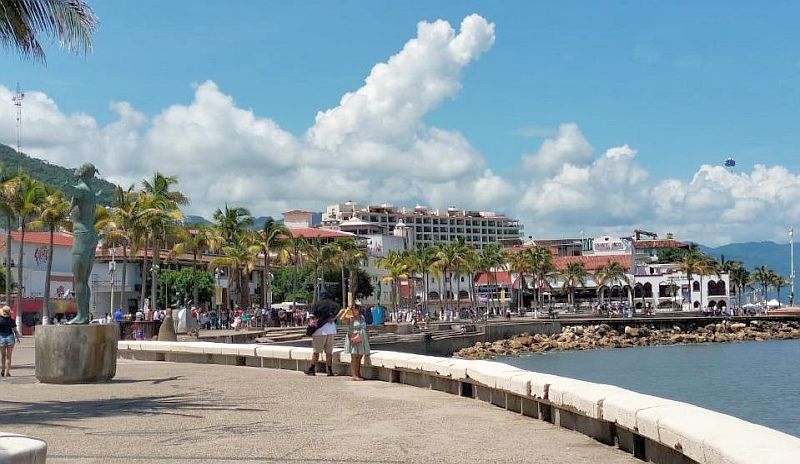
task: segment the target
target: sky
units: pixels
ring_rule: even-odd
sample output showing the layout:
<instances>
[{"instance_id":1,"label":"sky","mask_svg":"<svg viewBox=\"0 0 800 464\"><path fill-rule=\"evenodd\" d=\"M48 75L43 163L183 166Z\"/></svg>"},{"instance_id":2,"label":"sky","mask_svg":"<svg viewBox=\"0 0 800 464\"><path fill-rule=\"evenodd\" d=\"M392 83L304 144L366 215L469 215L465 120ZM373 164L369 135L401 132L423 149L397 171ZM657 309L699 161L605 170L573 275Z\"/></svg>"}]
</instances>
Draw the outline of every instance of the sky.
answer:
<instances>
[{"instance_id":1,"label":"sky","mask_svg":"<svg viewBox=\"0 0 800 464\"><path fill-rule=\"evenodd\" d=\"M255 216L274 215L297 208L321 211L325 205L352 200L363 203L478 209L508 214L523 221L526 236L537 238L630 233L636 227L712 245L749 240L788 241L787 228L800 222L800 47L800 30L795 25L800 3L775 1L766 6L743 2L567 1L241 2L175 1L90 2L100 19L92 54L77 57L50 44L45 65L25 60L6 49L0 50L0 143L15 145L16 121L11 99L17 82L24 88L22 151L70 168L90 159L107 180L126 186L158 172L180 177L179 189L192 198L186 213L208 216L224 204L249 207ZM737 160L735 169L722 166L728 156Z\"/></svg>"}]
</instances>

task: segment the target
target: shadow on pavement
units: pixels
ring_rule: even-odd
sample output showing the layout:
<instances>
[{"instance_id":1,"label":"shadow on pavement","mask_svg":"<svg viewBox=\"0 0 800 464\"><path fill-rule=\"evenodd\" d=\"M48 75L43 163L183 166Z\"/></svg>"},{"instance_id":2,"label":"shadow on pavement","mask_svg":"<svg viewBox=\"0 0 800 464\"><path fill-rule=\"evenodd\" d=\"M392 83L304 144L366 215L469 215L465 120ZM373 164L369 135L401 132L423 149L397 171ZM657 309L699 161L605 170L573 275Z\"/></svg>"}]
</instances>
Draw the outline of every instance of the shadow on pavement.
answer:
<instances>
[{"instance_id":1,"label":"shadow on pavement","mask_svg":"<svg viewBox=\"0 0 800 464\"><path fill-rule=\"evenodd\" d=\"M62 422L92 418L100 418L136 415L169 415L193 418L204 416L197 414L203 411L259 411L259 409L245 408L224 402L209 402L201 396L187 395L148 396L129 398L120 398L96 400L58 401L47 401L32 403L0 400L0 413L3 425L46 425L64 427L73 427Z\"/></svg>"}]
</instances>

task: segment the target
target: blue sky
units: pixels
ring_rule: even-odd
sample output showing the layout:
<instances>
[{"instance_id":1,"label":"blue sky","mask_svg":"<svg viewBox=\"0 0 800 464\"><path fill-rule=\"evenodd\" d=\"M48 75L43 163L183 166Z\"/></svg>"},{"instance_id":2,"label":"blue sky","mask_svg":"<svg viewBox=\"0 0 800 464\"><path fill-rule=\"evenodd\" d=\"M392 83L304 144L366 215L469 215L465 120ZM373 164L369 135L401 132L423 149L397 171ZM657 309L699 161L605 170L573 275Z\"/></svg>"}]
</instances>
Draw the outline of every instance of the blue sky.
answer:
<instances>
[{"instance_id":1,"label":"blue sky","mask_svg":"<svg viewBox=\"0 0 800 464\"><path fill-rule=\"evenodd\" d=\"M111 102L126 101L146 120L138 130L141 135L170 105L191 105L198 85L210 80L241 109L249 110L299 138L314 124L316 112L336 107L343 94L359 89L375 64L388 60L416 35L417 22L444 19L457 31L462 18L474 13L494 24L494 43L458 71L458 89L422 115L421 125L461 133L493 173L510 182L525 182L529 175L520 170L520 157L537 152L545 139L556 136L560 123L575 123L598 157L609 148L626 144L636 151L636 165L647 173L649 186L671 178L690 186L702 164L720 165L729 154L738 160L737 172L750 177L754 164L785 167L791 176L800 171L798 158L800 107L800 30L795 26L800 8L795 2L770 2L767 6L741 2L511 2L352 2L232 2L222 9L219 2L157 1L91 2L101 21L92 55L77 58L49 46L47 67L24 61L9 52L0 54L0 84L10 89L19 81L24 88L45 93L65 116L86 113L100 127L114 122L118 116L108 108ZM684 221L643 218L653 224L697 234L700 229L689 216ZM531 222L547 222L546 210L499 205ZM576 229L575 215L556 219L556 226L536 227L544 234ZM587 228L626 228L633 219L621 216L617 221L590 220ZM777 228L753 233L753 238L772 238ZM371 188L361 200L381 202L374 194ZM45 156L51 147L31 142ZM321 207L340 198L318 198ZM796 218L790 215L781 222L790 223Z\"/></svg>"}]
</instances>

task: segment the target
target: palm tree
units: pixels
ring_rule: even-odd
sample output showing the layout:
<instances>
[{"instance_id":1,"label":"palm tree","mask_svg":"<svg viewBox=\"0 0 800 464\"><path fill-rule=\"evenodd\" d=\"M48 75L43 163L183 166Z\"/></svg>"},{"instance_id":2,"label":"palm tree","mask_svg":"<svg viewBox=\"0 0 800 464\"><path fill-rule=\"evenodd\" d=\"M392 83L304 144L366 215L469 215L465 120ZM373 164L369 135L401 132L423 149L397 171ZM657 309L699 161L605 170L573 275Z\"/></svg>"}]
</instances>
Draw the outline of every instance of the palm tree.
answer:
<instances>
[{"instance_id":1,"label":"palm tree","mask_svg":"<svg viewBox=\"0 0 800 464\"><path fill-rule=\"evenodd\" d=\"M244 301L244 288L243 276L248 274L254 270L257 266L259 261L260 246L251 242L246 236L241 236L232 243L222 247L221 250L224 256L212 259L209 264L209 270L217 266L224 266L228 267L230 271L230 280L234 285L233 292L235 296L234 300L238 306L245 306Z\"/></svg>"},{"instance_id":2,"label":"palm tree","mask_svg":"<svg viewBox=\"0 0 800 464\"><path fill-rule=\"evenodd\" d=\"M530 264L529 253L526 253L527 250L521 250L517 251L505 251L504 255L508 263L510 272L519 275L519 284L517 294L517 309L520 313L523 305L525 282L525 273L529 270Z\"/></svg>"},{"instance_id":3,"label":"palm tree","mask_svg":"<svg viewBox=\"0 0 800 464\"><path fill-rule=\"evenodd\" d=\"M198 256L205 252L208 248L209 238L209 227L201 225L199 226L182 226L176 229L176 240L173 246L170 254L174 257L180 254L192 254L192 268L195 272L192 275L192 300L195 305L199 305L199 286L197 273L198 263Z\"/></svg>"},{"instance_id":4,"label":"palm tree","mask_svg":"<svg viewBox=\"0 0 800 464\"><path fill-rule=\"evenodd\" d=\"M743 263L736 261L729 261L730 265L729 270L730 282L736 290L737 298L737 307L740 309L742 304L741 297L744 290L751 282L751 275L744 267Z\"/></svg>"},{"instance_id":5,"label":"palm tree","mask_svg":"<svg viewBox=\"0 0 800 464\"><path fill-rule=\"evenodd\" d=\"M16 190L18 186L18 178L16 174L9 171L4 165L0 164L0 210L5 218L6 240L5 247L6 251L5 268L5 285L6 301L10 303L11 287L11 277L10 266L12 261L11 250L11 227L12 221L15 217L13 205L13 200L16 195Z\"/></svg>"},{"instance_id":6,"label":"palm tree","mask_svg":"<svg viewBox=\"0 0 800 464\"><path fill-rule=\"evenodd\" d=\"M29 57L41 62L45 62L45 55L38 38L43 35L55 37L61 46L74 53L87 53L92 50L91 37L97 24L97 19L92 10L84 0L1 0L0 5L0 43L19 52L24 57Z\"/></svg>"},{"instance_id":7,"label":"palm tree","mask_svg":"<svg viewBox=\"0 0 800 464\"><path fill-rule=\"evenodd\" d=\"M400 282L408 277L411 270L407 261L403 257L402 253L396 250L392 250L384 257L380 258L376 261L377 266L386 270L388 274L382 280L392 283L392 311L396 318L399 304L400 288Z\"/></svg>"},{"instance_id":8,"label":"palm tree","mask_svg":"<svg viewBox=\"0 0 800 464\"><path fill-rule=\"evenodd\" d=\"M436 256L436 247L424 247L412 252L407 264L411 273L418 273L422 276L423 292L423 300L422 298L423 310L427 316L428 312L429 283L431 272L435 272Z\"/></svg>"},{"instance_id":9,"label":"palm tree","mask_svg":"<svg viewBox=\"0 0 800 464\"><path fill-rule=\"evenodd\" d=\"M158 270L161 250L161 240L165 236L167 225L183 220L183 215L178 207L189 204L189 199L179 191L170 190L178 181L178 176L165 176L157 171L150 182L146 179L142 181L143 190L142 197L148 211L146 219L153 248L153 268ZM157 279L153 278L151 284L152 309L156 310Z\"/></svg>"},{"instance_id":10,"label":"palm tree","mask_svg":"<svg viewBox=\"0 0 800 464\"><path fill-rule=\"evenodd\" d=\"M43 202L46 195L44 184L36 180L25 174L20 174L17 180L16 194L12 200L12 207L18 219L19 229L20 234L17 267L17 280L18 284L16 309L17 307L17 326L22 327L22 303L24 290L22 276L23 278L23 264L25 232L28 225L28 221L34 217L38 212Z\"/></svg>"},{"instance_id":11,"label":"palm tree","mask_svg":"<svg viewBox=\"0 0 800 464\"><path fill-rule=\"evenodd\" d=\"M129 253L135 256L146 235L145 220L150 211L145 210L139 194L134 191L134 185L130 185L126 190L119 186L115 186L114 194L111 212L111 220L105 234L106 241L115 246L120 245L122 250L121 301L124 297L127 284L127 265ZM145 248L142 269L142 280L141 301L143 302L147 279L146 275L147 256Z\"/></svg>"},{"instance_id":12,"label":"palm tree","mask_svg":"<svg viewBox=\"0 0 800 464\"><path fill-rule=\"evenodd\" d=\"M46 228L49 233L49 240L42 311L42 325L50 324L50 316L51 312L49 307L53 254L54 245L53 244L55 231L60 228L70 226L70 220L71 206L69 202L65 200L63 192L45 186L45 195L39 213L39 218L29 224L33 228Z\"/></svg>"},{"instance_id":13,"label":"palm tree","mask_svg":"<svg viewBox=\"0 0 800 464\"><path fill-rule=\"evenodd\" d=\"M343 298L342 303L343 307L351 303L347 298L347 292L354 297L357 291L357 271L361 264L367 259L368 255L366 247L360 245L353 240L341 240L334 243L333 251L333 259L341 268ZM347 276L347 287L345 287L345 276Z\"/></svg>"},{"instance_id":14,"label":"palm tree","mask_svg":"<svg viewBox=\"0 0 800 464\"><path fill-rule=\"evenodd\" d=\"M560 277L564 280L563 289L568 292L569 300L570 305L577 309L577 303L575 300L575 288L578 286L584 287L588 274L584 267L584 263L581 261L572 261L567 263L566 269L560 273Z\"/></svg>"},{"instance_id":15,"label":"palm tree","mask_svg":"<svg viewBox=\"0 0 800 464\"><path fill-rule=\"evenodd\" d=\"M475 293L475 277L479 270L481 257L477 249L470 247L466 247L463 262L463 270L469 277L469 286L470 302L471 308L474 314L477 312Z\"/></svg>"},{"instance_id":16,"label":"palm tree","mask_svg":"<svg viewBox=\"0 0 800 464\"><path fill-rule=\"evenodd\" d=\"M777 274L773 275L772 283L773 287L777 290L777 298L780 303L780 289L789 285L789 281L785 278Z\"/></svg>"},{"instance_id":17,"label":"palm tree","mask_svg":"<svg viewBox=\"0 0 800 464\"><path fill-rule=\"evenodd\" d=\"M767 289L772 283L774 273L775 272L763 265L754 270L752 274L752 278L753 282L758 284L762 286L763 292L764 303L767 301Z\"/></svg>"},{"instance_id":18,"label":"palm tree","mask_svg":"<svg viewBox=\"0 0 800 464\"><path fill-rule=\"evenodd\" d=\"M702 273L704 269L703 260L702 256L698 253L694 252L690 252L685 254L682 260L678 264L676 268L677 271L685 274L689 283L689 298L690 310L694 307L694 301L692 295L693 277ZM702 285L701 287L701 301L702 299Z\"/></svg>"},{"instance_id":19,"label":"palm tree","mask_svg":"<svg viewBox=\"0 0 800 464\"><path fill-rule=\"evenodd\" d=\"M601 292L604 287L613 285L615 283L624 283L628 285L631 285L631 280L628 276L625 268L618 262L609 262L595 273L595 279Z\"/></svg>"},{"instance_id":20,"label":"palm tree","mask_svg":"<svg viewBox=\"0 0 800 464\"><path fill-rule=\"evenodd\" d=\"M288 257L287 249L289 244L289 238L291 235L288 229L282 224L269 217L265 222L259 234L259 244L261 245L264 256L264 271L262 275L262 307L267 308L268 304L267 298L268 294L268 286L271 286L272 282L270 278L271 266L271 254L274 250L277 253L279 261L285 262Z\"/></svg>"},{"instance_id":21,"label":"palm tree","mask_svg":"<svg viewBox=\"0 0 800 464\"><path fill-rule=\"evenodd\" d=\"M447 280L448 288L440 294L440 299L442 308L451 309L449 304L445 305L447 291L452 296L452 278L455 270L463 264L462 247L454 242L448 244L444 244L436 246L435 250L436 261L434 265L437 270L442 276L442 281Z\"/></svg>"},{"instance_id":22,"label":"palm tree","mask_svg":"<svg viewBox=\"0 0 800 464\"><path fill-rule=\"evenodd\" d=\"M497 276L497 271L505 269L506 265L506 261L500 245L496 243L490 243L483 247L480 252L480 261L482 269L489 274L487 280L488 281L494 280L494 287L497 291L498 307L501 305ZM487 317L491 305L489 304L492 298L489 298L487 302Z\"/></svg>"},{"instance_id":23,"label":"palm tree","mask_svg":"<svg viewBox=\"0 0 800 464\"><path fill-rule=\"evenodd\" d=\"M555 269L552 260L552 252L547 248L535 246L527 250L531 273L533 274L536 285L537 293L537 298L539 305L539 309L542 310L544 306L543 290L546 285L549 286L548 280L553 274Z\"/></svg>"},{"instance_id":24,"label":"palm tree","mask_svg":"<svg viewBox=\"0 0 800 464\"><path fill-rule=\"evenodd\" d=\"M224 210L218 209L214 212L213 217L215 223L224 242L230 244L232 243L253 225L253 218L248 209L243 207L229 207L226 203Z\"/></svg>"}]
</instances>

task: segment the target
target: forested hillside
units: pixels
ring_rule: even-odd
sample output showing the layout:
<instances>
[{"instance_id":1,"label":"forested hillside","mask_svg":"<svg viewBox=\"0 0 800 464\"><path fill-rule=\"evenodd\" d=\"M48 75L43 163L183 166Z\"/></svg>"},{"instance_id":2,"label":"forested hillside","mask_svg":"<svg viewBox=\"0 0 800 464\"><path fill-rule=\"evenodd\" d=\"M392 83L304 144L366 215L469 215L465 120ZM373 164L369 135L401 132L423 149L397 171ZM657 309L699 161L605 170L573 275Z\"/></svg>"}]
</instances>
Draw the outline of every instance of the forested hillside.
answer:
<instances>
[{"instance_id":1,"label":"forested hillside","mask_svg":"<svg viewBox=\"0 0 800 464\"><path fill-rule=\"evenodd\" d=\"M6 168L12 171L19 170L28 174L32 177L62 190L68 199L72 197L75 179L73 174L74 168L67 168L52 164L46 161L30 157L23 153L19 153L12 147L0 144L0 160ZM113 197L114 184L96 177L91 186L94 190L101 192L97 202L104 205L110 205Z\"/></svg>"}]
</instances>

